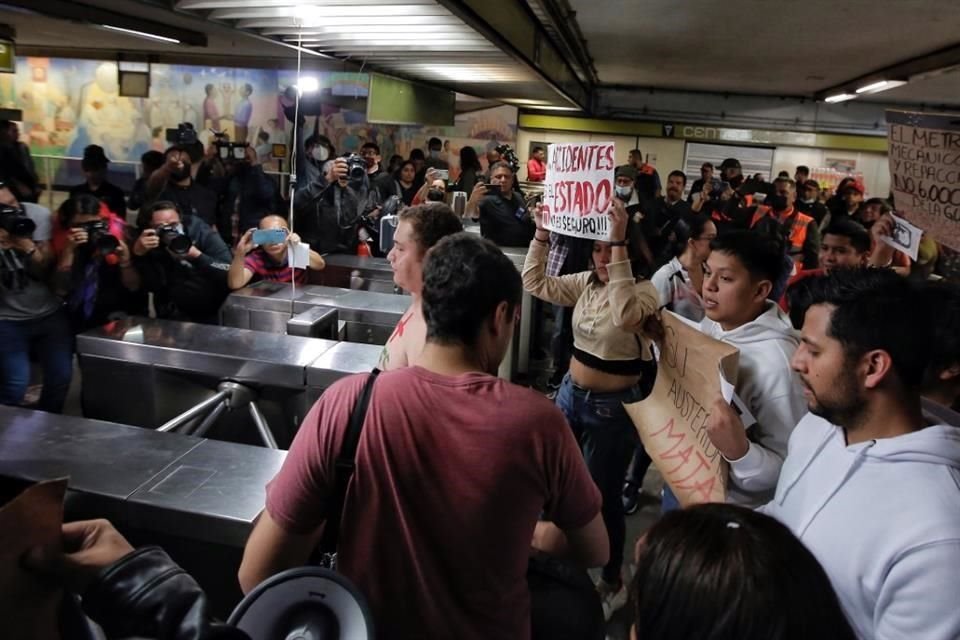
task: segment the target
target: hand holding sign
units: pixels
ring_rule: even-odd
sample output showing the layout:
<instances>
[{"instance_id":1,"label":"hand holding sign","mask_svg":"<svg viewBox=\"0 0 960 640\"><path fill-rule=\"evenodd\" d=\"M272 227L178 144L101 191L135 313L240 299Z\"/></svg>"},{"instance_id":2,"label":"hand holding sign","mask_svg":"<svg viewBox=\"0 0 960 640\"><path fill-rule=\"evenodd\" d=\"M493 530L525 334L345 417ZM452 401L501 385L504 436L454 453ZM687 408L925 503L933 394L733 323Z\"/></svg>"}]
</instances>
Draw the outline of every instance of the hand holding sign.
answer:
<instances>
[{"instance_id":1,"label":"hand holding sign","mask_svg":"<svg viewBox=\"0 0 960 640\"><path fill-rule=\"evenodd\" d=\"M721 394L717 394L712 406L707 426L707 432L711 442L727 460L738 460L744 456L749 449L749 442L744 425L735 409L723 398Z\"/></svg>"},{"instance_id":2,"label":"hand holding sign","mask_svg":"<svg viewBox=\"0 0 960 640\"><path fill-rule=\"evenodd\" d=\"M614 198L611 202L610 209L608 213L609 225L610 229L609 234L609 241L614 242L619 242L625 240L627 231L628 217L624 204L621 200Z\"/></svg>"}]
</instances>

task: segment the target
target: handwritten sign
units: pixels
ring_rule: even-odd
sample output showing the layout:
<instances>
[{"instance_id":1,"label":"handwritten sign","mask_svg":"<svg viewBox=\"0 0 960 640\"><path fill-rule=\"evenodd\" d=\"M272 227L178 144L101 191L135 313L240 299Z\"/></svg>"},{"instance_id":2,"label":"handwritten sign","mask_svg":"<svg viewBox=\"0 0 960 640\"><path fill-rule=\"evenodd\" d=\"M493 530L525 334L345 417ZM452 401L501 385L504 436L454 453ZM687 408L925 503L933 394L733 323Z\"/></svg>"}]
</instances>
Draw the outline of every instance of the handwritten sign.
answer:
<instances>
[{"instance_id":1,"label":"handwritten sign","mask_svg":"<svg viewBox=\"0 0 960 640\"><path fill-rule=\"evenodd\" d=\"M645 400L625 406L648 453L682 506L708 502L722 502L726 499L727 463L708 438L707 427L711 404L721 391L720 372L729 380L735 380L739 353L735 347L711 338L685 323L671 312L665 311L661 317L666 335L660 347L657 377L652 392Z\"/></svg>"},{"instance_id":2,"label":"handwritten sign","mask_svg":"<svg viewBox=\"0 0 960 640\"><path fill-rule=\"evenodd\" d=\"M607 240L609 236L607 212L615 192L614 183L615 158L613 142L591 142L574 144L550 144L543 202L544 224L549 229L565 235L597 240Z\"/></svg>"},{"instance_id":3,"label":"handwritten sign","mask_svg":"<svg viewBox=\"0 0 960 640\"><path fill-rule=\"evenodd\" d=\"M887 110L889 157L891 183L896 209L906 218L930 234L937 240L955 249L960 249L960 115L918 113Z\"/></svg>"}]
</instances>

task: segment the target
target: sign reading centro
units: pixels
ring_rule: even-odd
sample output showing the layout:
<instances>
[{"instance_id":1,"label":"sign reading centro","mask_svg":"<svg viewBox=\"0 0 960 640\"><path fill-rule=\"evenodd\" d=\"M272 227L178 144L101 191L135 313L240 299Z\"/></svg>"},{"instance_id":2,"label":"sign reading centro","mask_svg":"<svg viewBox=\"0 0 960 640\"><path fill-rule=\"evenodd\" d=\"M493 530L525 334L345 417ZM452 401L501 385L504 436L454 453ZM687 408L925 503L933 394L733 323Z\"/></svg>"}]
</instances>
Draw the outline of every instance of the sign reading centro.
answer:
<instances>
[{"instance_id":1,"label":"sign reading centro","mask_svg":"<svg viewBox=\"0 0 960 640\"><path fill-rule=\"evenodd\" d=\"M574 144L553 144L549 146L543 205L544 223L548 229L566 235L597 240L609 239L607 211L614 193L614 173L615 165L614 142L590 142Z\"/></svg>"},{"instance_id":2,"label":"sign reading centro","mask_svg":"<svg viewBox=\"0 0 960 640\"><path fill-rule=\"evenodd\" d=\"M727 380L736 380L739 352L735 347L709 337L687 324L668 310L662 314L665 337L660 346L657 375L652 393L644 401L624 405L639 433L645 449L682 506L710 502L724 502L726 497L727 463L708 438L707 429L710 407L720 391L720 371Z\"/></svg>"},{"instance_id":3,"label":"sign reading centro","mask_svg":"<svg viewBox=\"0 0 960 640\"><path fill-rule=\"evenodd\" d=\"M903 216L932 235L937 240L955 249L960 249L960 115L933 114L899 111L887 111L888 135L888 152L892 191L896 208Z\"/></svg>"}]
</instances>

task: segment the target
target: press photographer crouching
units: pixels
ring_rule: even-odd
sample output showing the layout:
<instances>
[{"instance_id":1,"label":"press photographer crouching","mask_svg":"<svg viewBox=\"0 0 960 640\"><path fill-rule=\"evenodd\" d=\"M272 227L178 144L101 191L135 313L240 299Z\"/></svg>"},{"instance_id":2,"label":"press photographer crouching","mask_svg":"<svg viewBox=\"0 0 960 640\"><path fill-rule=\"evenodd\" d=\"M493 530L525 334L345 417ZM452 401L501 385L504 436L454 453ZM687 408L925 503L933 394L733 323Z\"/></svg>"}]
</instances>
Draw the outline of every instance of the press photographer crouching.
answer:
<instances>
[{"instance_id":1,"label":"press photographer crouching","mask_svg":"<svg viewBox=\"0 0 960 640\"><path fill-rule=\"evenodd\" d=\"M132 263L126 224L95 197L88 195L79 195L65 201L58 211L58 223L54 233L53 244L56 267L53 283L56 293L66 301L68 314L75 334L127 314L142 314L146 312L145 296L139 295L140 277Z\"/></svg>"},{"instance_id":2,"label":"press photographer crouching","mask_svg":"<svg viewBox=\"0 0 960 640\"><path fill-rule=\"evenodd\" d=\"M330 253L356 253L361 238L360 229L365 220L374 220L379 216L380 198L378 191L369 181L365 160L357 154L338 158L327 165L326 172L311 183L298 189L294 202L295 227L304 241L321 254ZM370 237L370 232L364 229L364 236ZM369 228L376 227L370 223Z\"/></svg>"},{"instance_id":3,"label":"press photographer crouching","mask_svg":"<svg viewBox=\"0 0 960 640\"><path fill-rule=\"evenodd\" d=\"M134 264L140 275L142 288L153 294L153 302L157 318L216 324L218 310L227 294L227 274L232 257L221 237L204 222L194 216L182 216L175 203L168 201L158 201L141 212L137 222L141 232L133 246Z\"/></svg>"},{"instance_id":4,"label":"press photographer crouching","mask_svg":"<svg viewBox=\"0 0 960 640\"><path fill-rule=\"evenodd\" d=\"M43 388L36 409L61 413L71 379L73 336L61 302L44 282L50 262L50 254L46 245L49 238L34 234L38 225L20 209L0 204L0 405L22 405L30 379L30 350L37 352L43 371Z\"/></svg>"}]
</instances>

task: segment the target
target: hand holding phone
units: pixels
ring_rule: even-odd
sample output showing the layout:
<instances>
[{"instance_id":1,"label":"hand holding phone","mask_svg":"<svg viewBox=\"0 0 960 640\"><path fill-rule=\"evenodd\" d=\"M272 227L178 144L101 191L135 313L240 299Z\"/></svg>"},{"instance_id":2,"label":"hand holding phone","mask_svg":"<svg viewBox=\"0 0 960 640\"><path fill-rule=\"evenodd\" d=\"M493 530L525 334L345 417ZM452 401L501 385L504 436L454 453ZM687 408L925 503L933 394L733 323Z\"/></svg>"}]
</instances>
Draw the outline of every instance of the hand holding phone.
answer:
<instances>
[{"instance_id":1,"label":"hand holding phone","mask_svg":"<svg viewBox=\"0 0 960 640\"><path fill-rule=\"evenodd\" d=\"M253 243L260 246L272 244L283 244L286 240L287 234L284 229L259 229L253 232Z\"/></svg>"}]
</instances>

